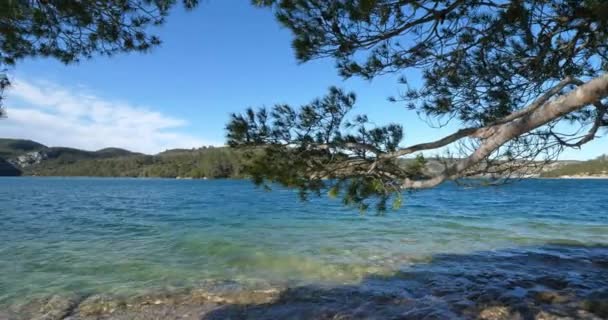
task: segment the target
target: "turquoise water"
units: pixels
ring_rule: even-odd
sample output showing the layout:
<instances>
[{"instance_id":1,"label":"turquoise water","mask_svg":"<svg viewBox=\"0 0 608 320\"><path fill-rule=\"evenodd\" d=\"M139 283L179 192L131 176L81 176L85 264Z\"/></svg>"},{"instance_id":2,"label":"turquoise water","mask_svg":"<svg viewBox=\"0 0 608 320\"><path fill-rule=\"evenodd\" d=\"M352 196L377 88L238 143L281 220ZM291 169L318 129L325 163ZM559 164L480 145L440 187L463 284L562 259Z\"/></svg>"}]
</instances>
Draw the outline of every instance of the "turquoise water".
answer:
<instances>
[{"instance_id":1,"label":"turquoise water","mask_svg":"<svg viewBox=\"0 0 608 320\"><path fill-rule=\"evenodd\" d=\"M278 188L271 192L256 189L247 181L230 181L69 178L0 178L0 304L36 295L60 292L103 292L129 294L152 288L176 288L193 286L207 280L263 281L293 283L355 283L370 274L387 274L423 263L442 253L468 253L551 244L608 245L608 180L528 180L500 187L464 189L449 185L408 195L403 209L379 216L372 212L362 216L357 210L345 208L336 200L320 198L301 203L294 191Z\"/></svg>"}]
</instances>

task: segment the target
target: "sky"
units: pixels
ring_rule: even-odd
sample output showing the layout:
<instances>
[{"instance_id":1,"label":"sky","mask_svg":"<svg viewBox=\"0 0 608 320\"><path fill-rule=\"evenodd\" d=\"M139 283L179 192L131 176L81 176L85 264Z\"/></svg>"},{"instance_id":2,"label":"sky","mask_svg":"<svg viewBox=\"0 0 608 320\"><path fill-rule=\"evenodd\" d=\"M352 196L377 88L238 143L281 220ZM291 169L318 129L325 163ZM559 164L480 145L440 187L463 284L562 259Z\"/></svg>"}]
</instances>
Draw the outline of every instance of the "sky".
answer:
<instances>
[{"instance_id":1,"label":"sky","mask_svg":"<svg viewBox=\"0 0 608 320\"><path fill-rule=\"evenodd\" d=\"M338 76L333 60L325 59L299 64L295 59L290 45L291 33L279 25L269 10L254 8L248 1L226 0L203 0L197 9L187 12L179 8L173 11L164 26L156 31L164 43L148 53L121 54L111 57L98 57L67 66L50 59L30 59L22 61L9 71L13 84L7 95L8 118L0 121L0 137L29 139L51 146L62 146L93 150L109 147L118 147L151 154L174 148L187 148L224 144L225 126L232 112L241 112L248 107L271 106L280 102L298 106L325 94L328 87L334 85L357 94L357 103L353 114L366 114L376 124L397 123L404 125L404 146L437 139L458 129L456 123L440 129L432 128L414 112L397 103L391 103L387 99L405 89L397 83L397 75L382 76L371 81L354 78L345 80ZM564 152L562 159L589 159L608 152L605 138L600 138L578 150ZM404 74L411 82L416 83L417 74Z\"/></svg>"}]
</instances>

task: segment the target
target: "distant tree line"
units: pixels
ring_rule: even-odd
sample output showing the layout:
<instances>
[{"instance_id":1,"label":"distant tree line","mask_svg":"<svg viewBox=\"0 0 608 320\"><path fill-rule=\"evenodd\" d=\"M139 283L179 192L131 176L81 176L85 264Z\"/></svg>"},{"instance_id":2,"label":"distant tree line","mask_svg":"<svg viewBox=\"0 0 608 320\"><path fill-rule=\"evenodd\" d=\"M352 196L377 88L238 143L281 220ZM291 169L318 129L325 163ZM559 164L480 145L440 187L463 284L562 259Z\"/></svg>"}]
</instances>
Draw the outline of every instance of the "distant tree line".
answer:
<instances>
[{"instance_id":1,"label":"distant tree line","mask_svg":"<svg viewBox=\"0 0 608 320\"><path fill-rule=\"evenodd\" d=\"M608 155L603 155L595 159L578 163L574 163L569 165L564 166L555 170L549 171L542 174L543 177L549 177L572 176L578 175L585 176L608 176Z\"/></svg>"},{"instance_id":2,"label":"distant tree line","mask_svg":"<svg viewBox=\"0 0 608 320\"><path fill-rule=\"evenodd\" d=\"M79 159L71 154L43 161L39 164L23 168L23 175L58 176L88 176L111 177L151 177L174 178L178 177L191 178L238 178L243 177L244 160L240 152L226 148L216 148L211 147L192 150L169 151L158 155L134 155L97 159Z\"/></svg>"}]
</instances>

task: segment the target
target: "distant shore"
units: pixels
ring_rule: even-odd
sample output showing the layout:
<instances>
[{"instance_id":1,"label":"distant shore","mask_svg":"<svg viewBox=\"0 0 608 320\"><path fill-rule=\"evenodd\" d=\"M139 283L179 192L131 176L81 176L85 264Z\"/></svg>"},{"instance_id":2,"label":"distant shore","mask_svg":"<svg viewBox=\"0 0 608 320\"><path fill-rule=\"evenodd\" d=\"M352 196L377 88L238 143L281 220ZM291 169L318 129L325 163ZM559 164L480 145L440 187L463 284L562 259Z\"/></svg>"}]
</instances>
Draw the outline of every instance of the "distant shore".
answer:
<instances>
[{"instance_id":1,"label":"distant shore","mask_svg":"<svg viewBox=\"0 0 608 320\"><path fill-rule=\"evenodd\" d=\"M578 175L562 175L564 176L552 177L544 177L542 178L555 179L601 179L608 179L608 175L592 175L588 176Z\"/></svg>"},{"instance_id":2,"label":"distant shore","mask_svg":"<svg viewBox=\"0 0 608 320\"><path fill-rule=\"evenodd\" d=\"M105 178L112 179L116 178L137 179L155 179L178 180L247 180L250 178L242 177L212 178L204 177L189 177L185 176L171 177L154 177L132 176L76 176L54 175L19 175L17 176L0 176L0 177L25 178L100 178ZM567 175L551 177L534 175L535 176L528 176L520 177L520 179L550 179L591 180L608 180L608 175Z\"/></svg>"}]
</instances>

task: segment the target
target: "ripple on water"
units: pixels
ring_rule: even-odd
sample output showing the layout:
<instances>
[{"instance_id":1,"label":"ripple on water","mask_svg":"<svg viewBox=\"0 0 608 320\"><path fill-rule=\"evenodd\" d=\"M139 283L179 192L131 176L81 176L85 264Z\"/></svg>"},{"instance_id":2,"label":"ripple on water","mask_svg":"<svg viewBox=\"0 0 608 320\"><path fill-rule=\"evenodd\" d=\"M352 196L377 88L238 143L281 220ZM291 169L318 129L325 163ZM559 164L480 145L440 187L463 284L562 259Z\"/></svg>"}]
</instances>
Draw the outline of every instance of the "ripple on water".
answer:
<instances>
[{"instance_id":1,"label":"ripple on water","mask_svg":"<svg viewBox=\"0 0 608 320\"><path fill-rule=\"evenodd\" d=\"M57 293L95 294L124 293L129 295L152 288L190 288L204 280L252 279L296 285L361 285L374 275L386 277L397 270L435 274L442 254L471 255L475 252L503 252L507 248L530 250L550 244L571 245L608 245L608 209L605 193L608 182L544 180L528 181L499 188L457 189L450 185L409 195L404 209L383 216L361 215L357 211L343 208L340 202L323 198L301 203L294 192L280 189L270 193L252 187L247 181L116 180L112 179L24 179L0 180L0 199L4 199L0 219L0 303L7 303L21 297ZM535 278L507 272L508 268L528 272L517 265L492 261L487 265L471 263L459 269L467 275L444 274L444 281L459 283L464 279L480 281L483 271L493 268L502 272L491 277L494 281L508 277L534 282ZM420 292L446 289L414 277ZM506 292L521 293L517 288L498 287ZM444 301L443 308L450 308L451 302ZM429 300L419 307L434 305Z\"/></svg>"}]
</instances>

